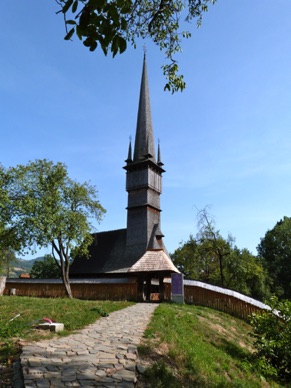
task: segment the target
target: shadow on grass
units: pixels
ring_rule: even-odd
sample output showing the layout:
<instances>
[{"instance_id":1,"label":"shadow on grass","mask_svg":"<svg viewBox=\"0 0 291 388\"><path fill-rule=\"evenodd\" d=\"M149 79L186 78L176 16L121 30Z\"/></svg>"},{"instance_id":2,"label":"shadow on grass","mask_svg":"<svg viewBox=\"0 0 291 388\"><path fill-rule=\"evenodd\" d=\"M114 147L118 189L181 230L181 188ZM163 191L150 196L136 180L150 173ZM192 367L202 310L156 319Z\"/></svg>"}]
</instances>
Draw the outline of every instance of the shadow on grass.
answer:
<instances>
[{"instance_id":1,"label":"shadow on grass","mask_svg":"<svg viewBox=\"0 0 291 388\"><path fill-rule=\"evenodd\" d=\"M180 368L178 367L173 358L161 353L156 349L154 349L144 344L138 347L138 352L140 359L149 365L146 369L143 375L139 375L139 382L138 387L157 388L188 388L190 387L209 388L209 386L204 379L199 377L198 374L193 371L193 365L191 365L191 371L186 368L182 374L178 372Z\"/></svg>"},{"instance_id":2,"label":"shadow on grass","mask_svg":"<svg viewBox=\"0 0 291 388\"><path fill-rule=\"evenodd\" d=\"M237 345L232 342L222 339L221 341L220 348L223 350L233 358L240 360L249 359L251 356L250 352Z\"/></svg>"}]
</instances>

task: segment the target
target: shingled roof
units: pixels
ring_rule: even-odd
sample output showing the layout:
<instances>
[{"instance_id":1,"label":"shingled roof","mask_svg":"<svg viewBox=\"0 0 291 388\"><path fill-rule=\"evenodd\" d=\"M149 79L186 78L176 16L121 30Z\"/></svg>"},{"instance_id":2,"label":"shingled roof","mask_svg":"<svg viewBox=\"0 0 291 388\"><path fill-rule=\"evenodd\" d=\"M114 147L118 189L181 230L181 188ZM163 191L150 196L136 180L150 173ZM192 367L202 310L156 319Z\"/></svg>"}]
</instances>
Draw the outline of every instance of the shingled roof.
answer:
<instances>
[{"instance_id":1,"label":"shingled roof","mask_svg":"<svg viewBox=\"0 0 291 388\"><path fill-rule=\"evenodd\" d=\"M156 250L154 251L146 251L146 253L130 268L128 272L132 273L149 272L156 272L160 271L167 272L174 272L179 273L179 272L171 260L163 250Z\"/></svg>"},{"instance_id":2,"label":"shingled roof","mask_svg":"<svg viewBox=\"0 0 291 388\"><path fill-rule=\"evenodd\" d=\"M90 258L80 257L74 260L70 268L70 276L96 276L96 274L103 274L113 272L126 272L134 264L134 260L132 260L125 254L126 244L126 229L121 229L117 230L100 232L93 235L94 239L93 243L89 248Z\"/></svg>"}]
</instances>

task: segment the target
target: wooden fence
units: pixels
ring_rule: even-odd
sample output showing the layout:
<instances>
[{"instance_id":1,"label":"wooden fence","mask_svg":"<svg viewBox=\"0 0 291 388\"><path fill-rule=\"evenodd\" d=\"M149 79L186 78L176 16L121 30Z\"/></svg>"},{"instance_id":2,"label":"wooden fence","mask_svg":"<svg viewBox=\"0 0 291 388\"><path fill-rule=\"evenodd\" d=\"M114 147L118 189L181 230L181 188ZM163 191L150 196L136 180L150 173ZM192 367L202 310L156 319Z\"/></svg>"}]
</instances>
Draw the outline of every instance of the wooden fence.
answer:
<instances>
[{"instance_id":1,"label":"wooden fence","mask_svg":"<svg viewBox=\"0 0 291 388\"><path fill-rule=\"evenodd\" d=\"M184 280L184 297L185 303L206 306L225 312L243 319L248 320L252 313L257 313L263 310L270 309L267 305L234 291L214 286L200 282ZM81 299L104 300L128 300L137 301L138 295L137 278L120 278L118 279L71 279L71 286L74 297ZM64 287L61 280L53 279L7 279L4 291L4 295L10 295L42 297L65 297ZM164 284L164 301L171 301L172 297L171 279L165 279ZM151 300L156 301L159 294L151 294Z\"/></svg>"},{"instance_id":2,"label":"wooden fence","mask_svg":"<svg viewBox=\"0 0 291 388\"><path fill-rule=\"evenodd\" d=\"M232 290L230 290L196 281L184 280L184 299L185 303L199 305L208 307L225 312L238 317L247 321L253 313L258 313L271 308L261 302ZM168 280L165 285L165 299L168 300L171 298L171 282Z\"/></svg>"},{"instance_id":3,"label":"wooden fence","mask_svg":"<svg viewBox=\"0 0 291 388\"><path fill-rule=\"evenodd\" d=\"M137 300L137 284L135 279L82 279L80 280L72 280L70 281L72 292L74 297L79 299L106 300ZM61 280L55 279L7 279L4 295L33 296L34 297L49 297L53 298L58 297L65 297L65 291Z\"/></svg>"}]
</instances>

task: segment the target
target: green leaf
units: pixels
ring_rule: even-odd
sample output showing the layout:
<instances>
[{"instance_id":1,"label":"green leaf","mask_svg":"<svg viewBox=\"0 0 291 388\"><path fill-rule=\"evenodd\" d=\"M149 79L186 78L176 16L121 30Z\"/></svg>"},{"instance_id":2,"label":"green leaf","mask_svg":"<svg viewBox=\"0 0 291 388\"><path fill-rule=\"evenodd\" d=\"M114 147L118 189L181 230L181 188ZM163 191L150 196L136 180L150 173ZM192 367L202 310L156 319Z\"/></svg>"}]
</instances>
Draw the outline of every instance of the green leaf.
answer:
<instances>
[{"instance_id":1,"label":"green leaf","mask_svg":"<svg viewBox=\"0 0 291 388\"><path fill-rule=\"evenodd\" d=\"M88 38L84 40L84 43L83 41L84 46L89 47L91 47L92 42L91 38L88 37Z\"/></svg>"},{"instance_id":2,"label":"green leaf","mask_svg":"<svg viewBox=\"0 0 291 388\"><path fill-rule=\"evenodd\" d=\"M74 26L67 34L64 38L66 40L70 40L74 33L75 29Z\"/></svg>"},{"instance_id":3,"label":"green leaf","mask_svg":"<svg viewBox=\"0 0 291 388\"><path fill-rule=\"evenodd\" d=\"M125 39L121 37L119 37L118 41L119 45L119 49L120 53L122 53L126 50L127 46L127 43Z\"/></svg>"},{"instance_id":4,"label":"green leaf","mask_svg":"<svg viewBox=\"0 0 291 388\"><path fill-rule=\"evenodd\" d=\"M72 13L75 13L77 11L78 5L78 0L74 0L76 1L73 3L72 9Z\"/></svg>"},{"instance_id":5,"label":"green leaf","mask_svg":"<svg viewBox=\"0 0 291 388\"><path fill-rule=\"evenodd\" d=\"M76 25L76 22L73 20L67 20L66 23L68 25Z\"/></svg>"},{"instance_id":6,"label":"green leaf","mask_svg":"<svg viewBox=\"0 0 291 388\"><path fill-rule=\"evenodd\" d=\"M69 9L71 6L73 2L73 0L67 0L65 4L62 8L62 12L65 14Z\"/></svg>"},{"instance_id":7,"label":"green leaf","mask_svg":"<svg viewBox=\"0 0 291 388\"><path fill-rule=\"evenodd\" d=\"M90 50L91 52L95 51L95 50L97 47L97 43L98 42L94 41L91 43Z\"/></svg>"},{"instance_id":8,"label":"green leaf","mask_svg":"<svg viewBox=\"0 0 291 388\"><path fill-rule=\"evenodd\" d=\"M78 24L76 27L76 33L79 39L82 40L83 34L82 35L82 30L79 26Z\"/></svg>"},{"instance_id":9,"label":"green leaf","mask_svg":"<svg viewBox=\"0 0 291 388\"><path fill-rule=\"evenodd\" d=\"M116 53L117 55L118 49L118 36L114 36L113 41L112 39L111 50L113 57L115 57Z\"/></svg>"}]
</instances>

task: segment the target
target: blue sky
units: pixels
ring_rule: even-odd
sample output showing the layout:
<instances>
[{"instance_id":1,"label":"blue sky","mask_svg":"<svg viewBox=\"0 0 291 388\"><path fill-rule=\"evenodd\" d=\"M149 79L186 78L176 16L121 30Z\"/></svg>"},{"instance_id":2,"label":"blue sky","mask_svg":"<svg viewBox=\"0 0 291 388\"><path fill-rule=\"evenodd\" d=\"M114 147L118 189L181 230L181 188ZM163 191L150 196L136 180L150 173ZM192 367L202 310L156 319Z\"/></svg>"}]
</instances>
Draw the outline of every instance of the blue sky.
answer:
<instances>
[{"instance_id":1,"label":"blue sky","mask_svg":"<svg viewBox=\"0 0 291 388\"><path fill-rule=\"evenodd\" d=\"M219 0L204 16L202 27L196 30L195 23L189 26L193 37L183 43L183 53L178 56L180 69L187 83L185 92L172 95L162 90L165 82L160 68L164 60L163 54L151 43L147 41L147 59L155 143L160 139L162 158L166 172L163 177L162 212L162 229L168 250L172 252L192 234L196 234L196 211L208 205L222 236L233 235L239 248L246 248L255 253L261 237L284 216L291 216L291 106L291 0ZM73 42L63 41L64 28L61 16L55 14L57 6L53 0L40 1L26 0L17 3L3 0L1 13L0 58L0 162L7 167L41 158L64 162L67 166L71 177L81 182L88 180L98 188L100 202L108 210L104 219L97 227L99 231L126 227L126 204L124 160L127 156L129 137L135 134L137 112L143 53L143 41L135 51L132 47L124 54L113 59L104 56L99 50L91 54L75 37Z\"/></svg>"}]
</instances>

